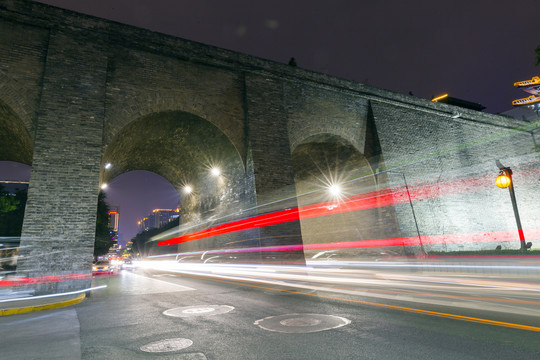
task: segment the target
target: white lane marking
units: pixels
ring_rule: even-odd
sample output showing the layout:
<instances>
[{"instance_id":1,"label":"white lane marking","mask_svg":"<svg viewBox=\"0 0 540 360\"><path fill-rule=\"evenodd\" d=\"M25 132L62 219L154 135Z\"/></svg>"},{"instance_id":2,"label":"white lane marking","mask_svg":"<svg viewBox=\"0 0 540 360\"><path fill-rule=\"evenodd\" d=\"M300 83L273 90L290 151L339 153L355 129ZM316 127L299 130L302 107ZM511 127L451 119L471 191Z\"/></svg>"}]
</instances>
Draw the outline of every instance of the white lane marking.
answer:
<instances>
[{"instance_id":1,"label":"white lane marking","mask_svg":"<svg viewBox=\"0 0 540 360\"><path fill-rule=\"evenodd\" d=\"M197 289L153 278L132 273L122 273L120 278L122 291L127 293L141 295L153 293L162 293L182 291L192 291Z\"/></svg>"}]
</instances>

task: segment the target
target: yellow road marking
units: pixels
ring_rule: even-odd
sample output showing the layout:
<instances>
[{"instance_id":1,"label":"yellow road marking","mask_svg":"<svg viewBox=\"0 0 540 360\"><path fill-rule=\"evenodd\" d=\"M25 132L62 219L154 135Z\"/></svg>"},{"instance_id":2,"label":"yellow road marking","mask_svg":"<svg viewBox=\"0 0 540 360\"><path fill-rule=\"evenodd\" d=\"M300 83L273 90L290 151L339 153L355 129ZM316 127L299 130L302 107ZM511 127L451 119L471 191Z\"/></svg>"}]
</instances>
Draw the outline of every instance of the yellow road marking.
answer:
<instances>
[{"instance_id":1,"label":"yellow road marking","mask_svg":"<svg viewBox=\"0 0 540 360\"><path fill-rule=\"evenodd\" d=\"M77 297L77 298L61 302L43 305L23 307L22 308L0 309L0 316L19 314L21 314L36 311L45 310L63 307L76 304L82 302L87 296L83 293Z\"/></svg>"}]
</instances>

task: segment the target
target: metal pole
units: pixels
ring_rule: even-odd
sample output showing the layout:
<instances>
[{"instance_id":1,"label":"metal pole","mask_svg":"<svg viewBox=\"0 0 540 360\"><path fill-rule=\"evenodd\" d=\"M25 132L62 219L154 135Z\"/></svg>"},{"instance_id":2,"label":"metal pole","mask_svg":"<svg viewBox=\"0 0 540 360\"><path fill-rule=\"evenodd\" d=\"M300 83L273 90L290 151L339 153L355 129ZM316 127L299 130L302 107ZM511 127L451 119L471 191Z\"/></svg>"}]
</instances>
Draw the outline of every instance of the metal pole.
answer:
<instances>
[{"instance_id":1,"label":"metal pole","mask_svg":"<svg viewBox=\"0 0 540 360\"><path fill-rule=\"evenodd\" d=\"M509 167L504 167L497 159L496 163L500 170L504 172L506 176L510 177L510 184L508 188L510 195L514 213L519 235L520 243L520 247L521 251L526 252L527 248L525 241L524 233L522 227L516 200L513 184L512 171Z\"/></svg>"},{"instance_id":2,"label":"metal pole","mask_svg":"<svg viewBox=\"0 0 540 360\"><path fill-rule=\"evenodd\" d=\"M519 237L520 241L520 249L525 252L527 248L526 246L524 234L521 223L518 209L515 194L513 185L512 172L509 168L503 170L509 177L511 181L509 187L508 187L512 203L513 209L518 230Z\"/></svg>"}]
</instances>

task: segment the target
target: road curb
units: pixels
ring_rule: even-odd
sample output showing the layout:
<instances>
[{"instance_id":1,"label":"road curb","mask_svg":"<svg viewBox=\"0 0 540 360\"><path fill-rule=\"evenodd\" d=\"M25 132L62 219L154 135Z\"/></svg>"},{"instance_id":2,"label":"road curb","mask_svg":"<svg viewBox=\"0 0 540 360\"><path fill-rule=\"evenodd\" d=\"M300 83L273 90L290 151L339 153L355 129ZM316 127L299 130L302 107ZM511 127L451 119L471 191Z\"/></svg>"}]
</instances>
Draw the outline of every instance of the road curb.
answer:
<instances>
[{"instance_id":1,"label":"road curb","mask_svg":"<svg viewBox=\"0 0 540 360\"><path fill-rule=\"evenodd\" d=\"M37 311L52 309L73 305L81 302L86 299L86 294L83 293L76 297L68 300L53 303L23 307L0 309L0 316L4 316L11 315L20 314Z\"/></svg>"}]
</instances>

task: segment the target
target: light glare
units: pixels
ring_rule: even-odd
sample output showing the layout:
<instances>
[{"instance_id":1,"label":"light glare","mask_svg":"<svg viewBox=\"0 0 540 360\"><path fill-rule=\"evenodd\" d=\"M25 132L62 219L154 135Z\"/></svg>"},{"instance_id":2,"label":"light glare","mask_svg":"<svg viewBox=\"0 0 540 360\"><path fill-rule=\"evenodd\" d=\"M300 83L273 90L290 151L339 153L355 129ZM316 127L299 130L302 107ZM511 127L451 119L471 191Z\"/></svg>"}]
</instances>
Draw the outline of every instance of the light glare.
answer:
<instances>
[{"instance_id":1,"label":"light glare","mask_svg":"<svg viewBox=\"0 0 540 360\"><path fill-rule=\"evenodd\" d=\"M329 187L329 189L330 193L334 196L338 196L341 195L342 191L341 186L338 184L334 184Z\"/></svg>"}]
</instances>

